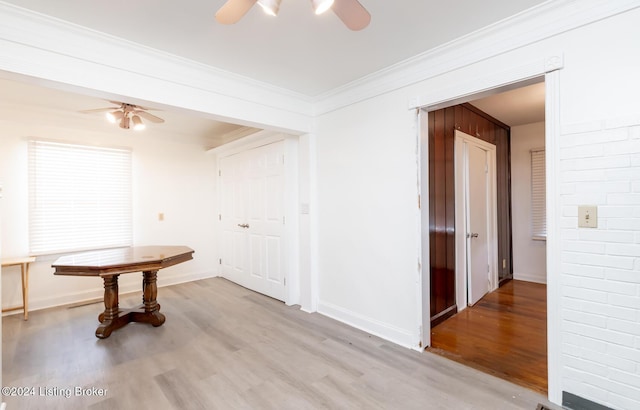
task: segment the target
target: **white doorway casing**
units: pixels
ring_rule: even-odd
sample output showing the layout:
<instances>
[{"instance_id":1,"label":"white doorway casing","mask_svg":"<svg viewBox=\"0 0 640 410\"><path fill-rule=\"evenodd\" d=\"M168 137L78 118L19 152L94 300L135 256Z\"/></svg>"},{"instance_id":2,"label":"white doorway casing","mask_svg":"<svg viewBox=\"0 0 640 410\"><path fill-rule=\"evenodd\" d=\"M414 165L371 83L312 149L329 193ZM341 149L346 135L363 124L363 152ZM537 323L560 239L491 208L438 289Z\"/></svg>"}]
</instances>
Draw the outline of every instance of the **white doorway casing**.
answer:
<instances>
[{"instance_id":1,"label":"white doorway casing","mask_svg":"<svg viewBox=\"0 0 640 410\"><path fill-rule=\"evenodd\" d=\"M454 142L455 168L455 192L456 202L455 206L456 246L456 302L458 312L475 303L488 292L495 290L498 284L497 253L498 248L497 239L496 164L496 146L457 130L456 129Z\"/></svg>"},{"instance_id":2,"label":"white doorway casing","mask_svg":"<svg viewBox=\"0 0 640 410\"><path fill-rule=\"evenodd\" d=\"M419 128L416 134L418 147L417 151L420 177L418 187L418 194L424 198L428 198L429 189L428 176L429 142L428 137L428 112L474 99L496 92L504 91L535 82L543 75L545 80L545 112L546 124L545 128L547 157L546 167L547 183L547 209L556 209L557 182L549 177L557 172L558 167L557 144L559 132L559 72L564 66L563 53L551 54L542 61L535 59L522 62L516 67L458 82L454 86L444 89L435 89L431 92L409 100L408 105L411 110L416 109L420 112L415 122ZM560 404L562 393L560 375L561 371L560 332L559 301L558 294L560 286L558 277L549 273L560 271L560 254L553 250L559 238L558 215L548 211L547 216L547 318L548 373L549 399ZM421 350L430 345L430 288L429 211L428 206L422 206L420 210L421 278L417 283L419 300L416 307L418 311L416 327L421 338L414 348Z\"/></svg>"}]
</instances>

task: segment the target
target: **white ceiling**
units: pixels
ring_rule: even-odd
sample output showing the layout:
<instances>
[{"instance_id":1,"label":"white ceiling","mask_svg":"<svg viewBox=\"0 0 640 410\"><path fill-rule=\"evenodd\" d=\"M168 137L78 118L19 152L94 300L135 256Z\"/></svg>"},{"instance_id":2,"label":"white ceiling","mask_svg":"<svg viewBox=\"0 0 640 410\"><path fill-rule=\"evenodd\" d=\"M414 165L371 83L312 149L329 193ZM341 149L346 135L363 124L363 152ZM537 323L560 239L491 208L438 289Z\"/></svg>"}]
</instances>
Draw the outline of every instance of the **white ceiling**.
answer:
<instances>
[{"instance_id":1,"label":"white ceiling","mask_svg":"<svg viewBox=\"0 0 640 410\"><path fill-rule=\"evenodd\" d=\"M541 3L546 0L460 0L454 1L408 0L387 1L359 0L372 14L371 25L358 33L348 30L336 16L330 13L319 16L313 14L309 0L284 0L277 17L268 17L256 5L238 24L226 26L215 22L214 13L226 0L186 0L178 1L138 0L134 1L40 0L0 0L85 27L251 78L309 96L314 97L494 23ZM78 114L80 110L110 106L105 100L1 79L0 117L38 117L86 128L114 126L85 114ZM222 123L204 118L197 113L167 111L153 113L164 118L167 123L147 125L174 135L196 135L205 140L208 147L217 146L240 134L235 132L240 126ZM544 116L544 88L541 92L526 90L528 97L512 96L508 103L495 99L472 103L509 125L519 125Z\"/></svg>"},{"instance_id":2,"label":"white ceiling","mask_svg":"<svg viewBox=\"0 0 640 410\"><path fill-rule=\"evenodd\" d=\"M315 96L323 93L497 22L545 1L541 0L456 0L452 1L432 0L359 0L372 16L370 25L362 31L355 32L348 30L336 16L329 12L319 16L313 14L310 0L283 0L277 17L269 17L256 5L236 25L221 25L214 20L215 13L226 0L121 0L99 1L75 0L3 0L13 4L105 33L310 96Z\"/></svg>"},{"instance_id":3,"label":"white ceiling","mask_svg":"<svg viewBox=\"0 0 640 410\"><path fill-rule=\"evenodd\" d=\"M500 93L491 95L481 99L470 101L471 104L504 123L510 126L515 126L545 121L545 89L544 82L538 82L538 83L521 87Z\"/></svg>"}]
</instances>

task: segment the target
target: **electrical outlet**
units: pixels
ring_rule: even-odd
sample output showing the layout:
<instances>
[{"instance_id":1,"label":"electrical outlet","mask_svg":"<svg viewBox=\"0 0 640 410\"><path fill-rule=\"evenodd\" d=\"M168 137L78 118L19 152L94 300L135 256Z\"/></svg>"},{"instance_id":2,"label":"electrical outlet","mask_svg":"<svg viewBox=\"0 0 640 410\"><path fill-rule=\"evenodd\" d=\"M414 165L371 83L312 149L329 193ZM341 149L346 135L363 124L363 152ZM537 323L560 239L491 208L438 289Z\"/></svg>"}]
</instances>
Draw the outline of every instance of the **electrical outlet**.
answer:
<instances>
[{"instance_id":1,"label":"electrical outlet","mask_svg":"<svg viewBox=\"0 0 640 410\"><path fill-rule=\"evenodd\" d=\"M583 205L578 207L578 227L589 228L597 228L597 206L591 206Z\"/></svg>"}]
</instances>

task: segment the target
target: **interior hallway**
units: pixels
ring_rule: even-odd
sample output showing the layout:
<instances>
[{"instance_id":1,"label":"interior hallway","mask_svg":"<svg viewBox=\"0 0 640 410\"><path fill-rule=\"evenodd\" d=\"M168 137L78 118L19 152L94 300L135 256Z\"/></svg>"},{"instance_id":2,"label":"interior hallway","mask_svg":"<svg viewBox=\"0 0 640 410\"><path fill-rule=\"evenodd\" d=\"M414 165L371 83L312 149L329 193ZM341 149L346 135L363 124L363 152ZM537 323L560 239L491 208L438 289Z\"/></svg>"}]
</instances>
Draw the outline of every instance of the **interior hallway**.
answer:
<instances>
[{"instance_id":1,"label":"interior hallway","mask_svg":"<svg viewBox=\"0 0 640 410\"><path fill-rule=\"evenodd\" d=\"M466 309L438 325L432 329L432 345L430 351L477 369L547 395L547 358L546 285L529 282L511 280L495 291L486 295L474 306Z\"/></svg>"}]
</instances>

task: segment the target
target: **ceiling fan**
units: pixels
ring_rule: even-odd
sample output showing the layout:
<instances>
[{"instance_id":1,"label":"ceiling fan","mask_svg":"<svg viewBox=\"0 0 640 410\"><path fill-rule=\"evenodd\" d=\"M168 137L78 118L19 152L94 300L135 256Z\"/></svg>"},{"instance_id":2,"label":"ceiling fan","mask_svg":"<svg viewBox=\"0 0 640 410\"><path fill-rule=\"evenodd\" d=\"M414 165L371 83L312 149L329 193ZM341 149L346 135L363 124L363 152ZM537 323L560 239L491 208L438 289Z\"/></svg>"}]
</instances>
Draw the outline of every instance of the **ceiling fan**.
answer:
<instances>
[{"instance_id":1,"label":"ceiling fan","mask_svg":"<svg viewBox=\"0 0 640 410\"><path fill-rule=\"evenodd\" d=\"M361 30L368 26L371 18L370 14L362 5L358 0L311 0L313 9L316 14L320 14L331 8L337 16L351 30L356 31ZM281 0L229 0L216 12L215 17L218 22L222 24L232 24L237 22L257 3L261 6L266 13L275 16L278 12Z\"/></svg>"},{"instance_id":2,"label":"ceiling fan","mask_svg":"<svg viewBox=\"0 0 640 410\"><path fill-rule=\"evenodd\" d=\"M109 121L113 123L118 123L119 127L125 129L143 130L146 126L142 121L141 117L149 121L156 123L164 123L163 119L147 112L148 108L146 108L132 104L125 103L114 101L108 101L111 103L116 105L118 107L107 107L80 111L83 113L87 113L106 112L106 116Z\"/></svg>"}]
</instances>

